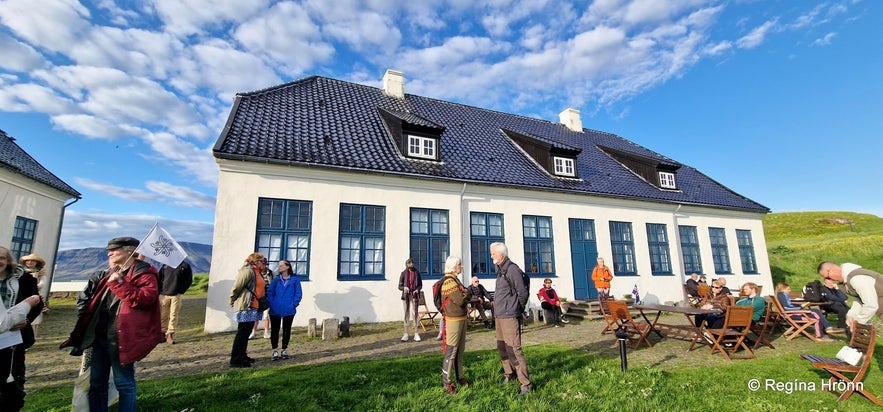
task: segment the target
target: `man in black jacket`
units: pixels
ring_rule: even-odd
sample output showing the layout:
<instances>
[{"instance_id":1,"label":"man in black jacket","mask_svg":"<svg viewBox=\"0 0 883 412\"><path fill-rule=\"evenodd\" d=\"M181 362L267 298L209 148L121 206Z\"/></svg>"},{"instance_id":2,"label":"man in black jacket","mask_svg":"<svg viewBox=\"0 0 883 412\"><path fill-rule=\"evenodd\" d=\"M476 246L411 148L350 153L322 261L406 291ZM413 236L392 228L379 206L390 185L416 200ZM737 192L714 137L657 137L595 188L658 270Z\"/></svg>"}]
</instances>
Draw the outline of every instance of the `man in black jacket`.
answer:
<instances>
[{"instance_id":1,"label":"man in black jacket","mask_svg":"<svg viewBox=\"0 0 883 412\"><path fill-rule=\"evenodd\" d=\"M161 287L160 291L162 326L166 338L166 342L170 344L175 344L174 337L178 324L178 316L181 308L182 296L192 284L193 279L191 266L186 261L182 261L176 268L163 264L160 269L159 280Z\"/></svg>"},{"instance_id":2,"label":"man in black jacket","mask_svg":"<svg viewBox=\"0 0 883 412\"><path fill-rule=\"evenodd\" d=\"M831 304L821 306L825 313L836 313L838 317L837 324L838 329L846 329L846 315L849 309L846 304L848 297L844 292L840 290L836 282L831 279L824 279L824 286L826 289L825 299Z\"/></svg>"},{"instance_id":3,"label":"man in black jacket","mask_svg":"<svg viewBox=\"0 0 883 412\"><path fill-rule=\"evenodd\" d=\"M471 279L471 284L465 288L471 294L472 298L470 302L478 312L483 321L485 328L489 329L493 328L484 311L488 309L491 311L491 316L493 319L493 298L482 284L481 285L478 277L473 276Z\"/></svg>"}]
</instances>

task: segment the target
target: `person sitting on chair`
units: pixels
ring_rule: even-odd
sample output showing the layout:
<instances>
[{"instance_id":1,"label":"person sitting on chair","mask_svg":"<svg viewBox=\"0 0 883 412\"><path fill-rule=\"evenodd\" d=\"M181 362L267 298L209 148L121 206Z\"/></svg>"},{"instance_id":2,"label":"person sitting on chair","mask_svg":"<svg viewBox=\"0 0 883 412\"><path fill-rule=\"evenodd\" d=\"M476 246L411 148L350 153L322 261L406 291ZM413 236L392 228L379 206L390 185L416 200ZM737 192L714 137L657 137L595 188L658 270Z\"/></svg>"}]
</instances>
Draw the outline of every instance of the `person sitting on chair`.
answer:
<instances>
[{"instance_id":1,"label":"person sitting on chair","mask_svg":"<svg viewBox=\"0 0 883 412\"><path fill-rule=\"evenodd\" d=\"M698 289L699 284L698 281L698 273L692 273L689 279L685 283L685 290L688 296L688 300L691 306L696 306L700 302L702 298L699 294Z\"/></svg>"},{"instance_id":2,"label":"person sitting on chair","mask_svg":"<svg viewBox=\"0 0 883 412\"><path fill-rule=\"evenodd\" d=\"M556 291L552 287L552 280L547 277L544 281L544 287L536 294L539 300L543 309L552 312L552 320L554 323L555 327L563 327L562 323L569 323L569 321L564 318L561 306L561 303Z\"/></svg>"},{"instance_id":3,"label":"person sitting on chair","mask_svg":"<svg viewBox=\"0 0 883 412\"><path fill-rule=\"evenodd\" d=\"M491 311L491 318L493 318L493 298L482 284L481 285L478 277L473 276L471 279L471 284L465 288L472 296L470 303L478 312L487 330L493 328L484 311L488 309Z\"/></svg>"},{"instance_id":4,"label":"person sitting on chair","mask_svg":"<svg viewBox=\"0 0 883 412\"><path fill-rule=\"evenodd\" d=\"M832 279L824 279L824 285L826 289L825 300L831 303L822 307L825 313L833 313L837 314L837 329L829 329L828 333L837 333L845 329L847 325L846 321L847 313L849 309L846 304L848 297L844 292L840 290L838 284Z\"/></svg>"},{"instance_id":5,"label":"person sitting on chair","mask_svg":"<svg viewBox=\"0 0 883 412\"><path fill-rule=\"evenodd\" d=\"M787 315L795 318L805 316L815 320L814 325L815 333L817 340L824 341L831 341L832 339L825 334L830 327L827 318L824 317L818 309L809 309L807 304L799 305L792 304L790 297L791 287L786 283L782 282L777 285L776 292L776 297L779 301L786 312L797 310L810 310L809 314L797 314Z\"/></svg>"}]
</instances>

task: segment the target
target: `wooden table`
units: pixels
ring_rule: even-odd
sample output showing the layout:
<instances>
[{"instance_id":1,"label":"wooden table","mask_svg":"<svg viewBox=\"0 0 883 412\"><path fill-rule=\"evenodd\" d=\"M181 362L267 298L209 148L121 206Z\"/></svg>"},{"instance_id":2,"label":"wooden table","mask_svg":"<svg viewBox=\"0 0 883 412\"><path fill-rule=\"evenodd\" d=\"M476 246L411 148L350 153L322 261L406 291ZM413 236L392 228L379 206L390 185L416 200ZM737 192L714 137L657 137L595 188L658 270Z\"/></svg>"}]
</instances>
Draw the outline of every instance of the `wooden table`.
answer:
<instances>
[{"instance_id":1,"label":"wooden table","mask_svg":"<svg viewBox=\"0 0 883 412\"><path fill-rule=\"evenodd\" d=\"M688 306L674 306L655 304L639 304L632 307L638 310L647 323L651 325L651 330L659 336L663 337L658 327L663 327L674 332L670 337L682 338L691 340L691 344L687 351L692 349L696 342L700 342L700 332L698 327L693 320L693 316L698 315L711 315L720 314L722 310L714 309L707 309L695 308ZM675 313L679 313L684 315L688 322L689 326L664 324L658 322L662 312ZM652 312L656 310L656 315L652 322L647 316L647 312Z\"/></svg>"}]
</instances>

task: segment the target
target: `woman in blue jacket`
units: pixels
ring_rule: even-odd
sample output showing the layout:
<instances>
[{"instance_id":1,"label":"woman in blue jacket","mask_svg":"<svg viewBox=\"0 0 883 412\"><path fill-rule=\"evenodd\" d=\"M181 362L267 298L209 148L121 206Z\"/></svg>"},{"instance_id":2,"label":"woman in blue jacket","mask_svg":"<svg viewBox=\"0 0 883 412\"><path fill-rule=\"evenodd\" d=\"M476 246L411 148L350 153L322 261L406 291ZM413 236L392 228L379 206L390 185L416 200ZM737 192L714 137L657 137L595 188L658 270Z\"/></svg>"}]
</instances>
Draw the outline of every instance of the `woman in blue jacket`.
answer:
<instances>
[{"instance_id":1,"label":"woman in blue jacket","mask_svg":"<svg viewBox=\"0 0 883 412\"><path fill-rule=\"evenodd\" d=\"M270 305L269 313L271 326L272 361L280 359L278 348L280 321L282 328L282 346L281 359L289 359L287 349L290 338L291 328L294 316L302 298L302 289L300 280L293 272L290 262L286 260L279 260L277 275L271 282L268 294Z\"/></svg>"}]
</instances>

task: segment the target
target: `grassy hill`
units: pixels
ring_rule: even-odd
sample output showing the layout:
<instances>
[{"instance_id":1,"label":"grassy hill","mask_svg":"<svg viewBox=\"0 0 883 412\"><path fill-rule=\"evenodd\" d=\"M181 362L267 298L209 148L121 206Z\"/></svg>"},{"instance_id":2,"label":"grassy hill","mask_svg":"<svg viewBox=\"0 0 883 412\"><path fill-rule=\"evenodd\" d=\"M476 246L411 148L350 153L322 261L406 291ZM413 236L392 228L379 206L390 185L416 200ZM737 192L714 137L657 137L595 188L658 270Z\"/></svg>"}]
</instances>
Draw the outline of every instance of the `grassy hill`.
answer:
<instances>
[{"instance_id":1,"label":"grassy hill","mask_svg":"<svg viewBox=\"0 0 883 412\"><path fill-rule=\"evenodd\" d=\"M794 290L800 290L806 283L819 278L816 271L818 263L827 260L837 263L850 262L875 271L883 271L883 219L874 215L848 212L791 212L769 214L764 219L764 228L770 261L772 277L775 283L783 281L789 283Z\"/></svg>"}]
</instances>

